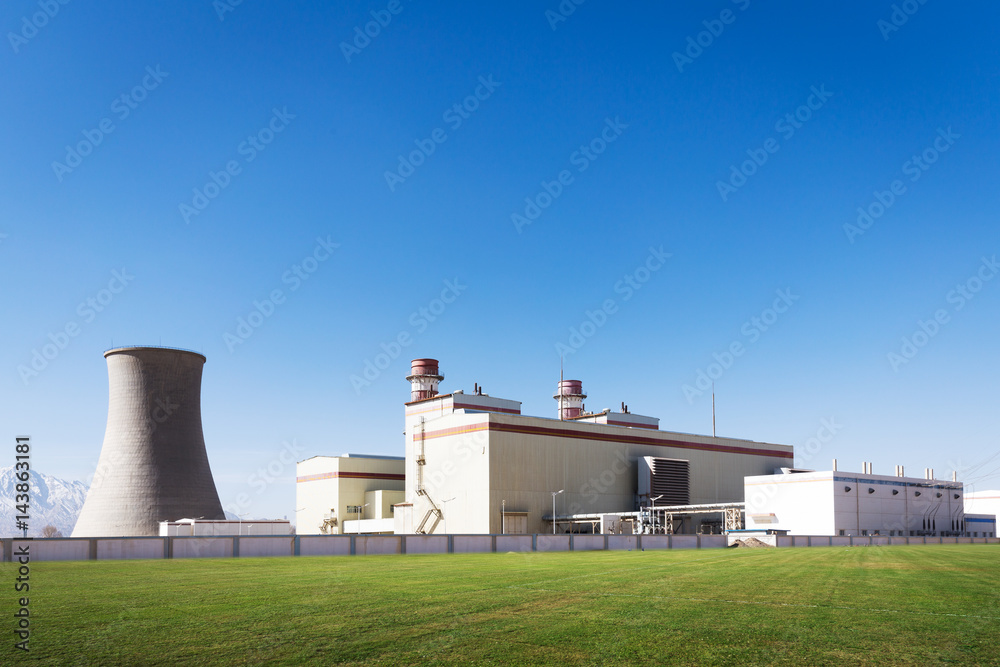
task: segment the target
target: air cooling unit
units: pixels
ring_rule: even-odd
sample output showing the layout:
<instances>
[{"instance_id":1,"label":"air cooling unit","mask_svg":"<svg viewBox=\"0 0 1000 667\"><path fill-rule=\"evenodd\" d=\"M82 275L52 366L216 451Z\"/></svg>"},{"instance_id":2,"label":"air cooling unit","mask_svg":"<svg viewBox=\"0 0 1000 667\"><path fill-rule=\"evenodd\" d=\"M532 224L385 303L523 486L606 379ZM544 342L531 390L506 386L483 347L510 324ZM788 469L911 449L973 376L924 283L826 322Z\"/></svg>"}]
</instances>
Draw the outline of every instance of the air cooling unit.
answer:
<instances>
[{"instance_id":1,"label":"air cooling unit","mask_svg":"<svg viewBox=\"0 0 1000 667\"><path fill-rule=\"evenodd\" d=\"M686 505L690 503L690 465L688 460L674 459L647 456L639 459L638 472L638 494L644 503L658 497L654 504L661 506Z\"/></svg>"}]
</instances>

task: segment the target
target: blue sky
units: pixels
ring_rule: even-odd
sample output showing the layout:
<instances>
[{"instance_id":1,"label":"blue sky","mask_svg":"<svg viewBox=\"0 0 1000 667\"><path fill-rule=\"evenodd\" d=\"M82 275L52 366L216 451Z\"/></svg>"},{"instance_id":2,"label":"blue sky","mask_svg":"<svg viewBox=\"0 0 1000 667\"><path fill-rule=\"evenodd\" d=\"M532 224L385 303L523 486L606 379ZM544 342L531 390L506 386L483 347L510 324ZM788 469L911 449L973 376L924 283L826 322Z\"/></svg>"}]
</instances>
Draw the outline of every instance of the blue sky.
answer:
<instances>
[{"instance_id":1,"label":"blue sky","mask_svg":"<svg viewBox=\"0 0 1000 667\"><path fill-rule=\"evenodd\" d=\"M756 1L618 5L598 1L528 3L346 2L342 3L94 3L16 0L3 4L0 76L0 235L4 325L0 331L0 397L5 437L32 435L36 470L86 480L96 465L107 417L106 348L134 343L192 348L208 356L203 383L204 437L224 505L248 492L251 516L293 515L295 470L280 461L349 452L400 454L410 358L438 357L448 391L481 384L489 394L523 401L524 413L552 417L561 350L567 377L582 379L591 410L628 404L633 412L659 416L663 430L711 433L711 392L698 393L700 372L715 377L718 435L796 445L799 466L859 470L866 459L882 474L899 464L918 477L927 466L979 489L1000 487L997 396L1000 232L997 227L1000 77L996 3L870 2L775 7ZM31 359L68 326L78 332L45 364ZM366 362L389 364L361 384ZM259 323L240 336L239 318Z\"/></svg>"}]
</instances>

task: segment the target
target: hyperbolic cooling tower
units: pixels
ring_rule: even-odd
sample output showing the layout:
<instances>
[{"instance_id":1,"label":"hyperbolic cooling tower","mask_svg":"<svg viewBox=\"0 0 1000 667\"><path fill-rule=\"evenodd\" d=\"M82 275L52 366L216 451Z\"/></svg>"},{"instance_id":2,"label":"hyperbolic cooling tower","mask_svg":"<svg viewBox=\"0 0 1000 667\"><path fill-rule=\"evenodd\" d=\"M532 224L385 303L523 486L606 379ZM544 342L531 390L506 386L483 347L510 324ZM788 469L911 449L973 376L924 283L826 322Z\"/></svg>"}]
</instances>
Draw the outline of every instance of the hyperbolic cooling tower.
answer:
<instances>
[{"instance_id":1,"label":"hyperbolic cooling tower","mask_svg":"<svg viewBox=\"0 0 1000 667\"><path fill-rule=\"evenodd\" d=\"M202 429L200 401L202 369L206 359L203 355L185 350L153 347L127 347L105 351L108 367L110 395L106 432L96 473L72 537L159 535L159 521L187 518L225 519L209 464Z\"/></svg>"}]
</instances>

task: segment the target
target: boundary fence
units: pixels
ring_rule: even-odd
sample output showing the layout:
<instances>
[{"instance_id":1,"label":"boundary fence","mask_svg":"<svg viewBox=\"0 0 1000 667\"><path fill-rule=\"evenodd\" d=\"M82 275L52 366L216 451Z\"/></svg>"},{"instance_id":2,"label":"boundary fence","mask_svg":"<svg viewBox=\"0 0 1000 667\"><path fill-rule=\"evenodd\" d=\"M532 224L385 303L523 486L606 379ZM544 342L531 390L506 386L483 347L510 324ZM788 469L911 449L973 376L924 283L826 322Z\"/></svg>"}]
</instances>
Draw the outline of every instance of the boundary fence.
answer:
<instances>
[{"instance_id":1,"label":"boundary fence","mask_svg":"<svg viewBox=\"0 0 1000 667\"><path fill-rule=\"evenodd\" d=\"M123 537L111 538L2 538L3 562L10 562L21 547L28 545L31 561L50 561L315 556L338 556L411 554L545 552L726 548L726 535L668 535L487 534L483 535L344 535ZM777 547L840 546L876 546L924 544L999 544L1000 538L898 537L777 536Z\"/></svg>"}]
</instances>

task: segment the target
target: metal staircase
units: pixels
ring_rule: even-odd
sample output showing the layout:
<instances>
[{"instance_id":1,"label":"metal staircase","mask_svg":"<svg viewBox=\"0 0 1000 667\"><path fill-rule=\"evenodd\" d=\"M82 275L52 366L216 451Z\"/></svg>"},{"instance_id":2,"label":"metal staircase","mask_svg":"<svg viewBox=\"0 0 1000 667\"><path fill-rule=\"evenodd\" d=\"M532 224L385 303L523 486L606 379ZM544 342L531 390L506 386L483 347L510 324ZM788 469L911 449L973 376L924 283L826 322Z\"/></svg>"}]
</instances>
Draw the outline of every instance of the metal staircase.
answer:
<instances>
[{"instance_id":1,"label":"metal staircase","mask_svg":"<svg viewBox=\"0 0 1000 667\"><path fill-rule=\"evenodd\" d=\"M425 455L425 420L421 417L419 436L417 447L416 458L417 469L416 473L417 481L417 494L424 497L431 506L427 511L415 531L418 534L427 534L433 532L442 517L442 513L428 493L423 482L423 468L426 464Z\"/></svg>"}]
</instances>

